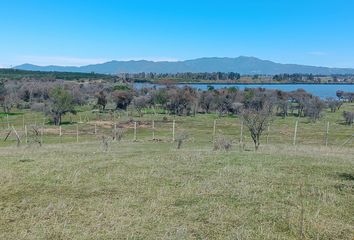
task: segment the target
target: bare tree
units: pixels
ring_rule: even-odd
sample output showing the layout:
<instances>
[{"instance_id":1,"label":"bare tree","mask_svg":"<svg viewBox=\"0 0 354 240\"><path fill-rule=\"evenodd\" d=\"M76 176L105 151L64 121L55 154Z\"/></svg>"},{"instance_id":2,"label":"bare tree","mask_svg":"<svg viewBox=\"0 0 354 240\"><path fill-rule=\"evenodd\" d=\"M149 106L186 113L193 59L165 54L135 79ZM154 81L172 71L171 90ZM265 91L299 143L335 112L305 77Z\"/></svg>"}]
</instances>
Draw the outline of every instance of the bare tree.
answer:
<instances>
[{"instance_id":1,"label":"bare tree","mask_svg":"<svg viewBox=\"0 0 354 240\"><path fill-rule=\"evenodd\" d=\"M212 91L205 91L200 94L199 102L202 109L208 114L212 106L212 104L214 100L214 95Z\"/></svg>"},{"instance_id":2,"label":"bare tree","mask_svg":"<svg viewBox=\"0 0 354 240\"><path fill-rule=\"evenodd\" d=\"M134 97L132 103L133 106L139 114L139 116L140 116L144 115L142 114L142 110L147 107L149 102L151 101L151 97L147 96L136 96L138 97Z\"/></svg>"},{"instance_id":3,"label":"bare tree","mask_svg":"<svg viewBox=\"0 0 354 240\"><path fill-rule=\"evenodd\" d=\"M331 112L333 112L333 113L340 109L341 105L342 107L343 102L339 100L333 99L335 98L329 97L331 98L327 98L326 101L327 106L330 108Z\"/></svg>"},{"instance_id":4,"label":"bare tree","mask_svg":"<svg viewBox=\"0 0 354 240\"><path fill-rule=\"evenodd\" d=\"M258 109L252 108L244 109L241 114L243 121L244 124L248 129L250 133L255 146L255 150L257 151L260 144L260 138L263 132L271 121L273 113L273 109L272 104L268 103L265 103L262 108L263 109Z\"/></svg>"},{"instance_id":5,"label":"bare tree","mask_svg":"<svg viewBox=\"0 0 354 240\"><path fill-rule=\"evenodd\" d=\"M352 125L354 122L354 112L352 112L344 111L343 114L344 119L346 124L348 125Z\"/></svg>"},{"instance_id":6,"label":"bare tree","mask_svg":"<svg viewBox=\"0 0 354 240\"><path fill-rule=\"evenodd\" d=\"M97 105L99 106L100 110L104 111L107 104L107 98L105 93L103 92L105 91L100 91L99 93L95 95L97 99Z\"/></svg>"},{"instance_id":7,"label":"bare tree","mask_svg":"<svg viewBox=\"0 0 354 240\"><path fill-rule=\"evenodd\" d=\"M321 113L323 110L325 106L325 103L318 97L312 97L314 98L310 98L308 102L305 105L304 112L305 116L309 117L314 122L321 118Z\"/></svg>"}]
</instances>

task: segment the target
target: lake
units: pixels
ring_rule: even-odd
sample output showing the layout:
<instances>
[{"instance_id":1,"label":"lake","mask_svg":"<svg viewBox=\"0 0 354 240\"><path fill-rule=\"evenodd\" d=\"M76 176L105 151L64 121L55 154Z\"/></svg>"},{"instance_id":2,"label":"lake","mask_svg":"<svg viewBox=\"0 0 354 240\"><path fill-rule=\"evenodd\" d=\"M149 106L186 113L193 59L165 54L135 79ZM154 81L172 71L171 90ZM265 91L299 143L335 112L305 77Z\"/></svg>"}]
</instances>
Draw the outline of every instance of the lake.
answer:
<instances>
[{"instance_id":1,"label":"lake","mask_svg":"<svg viewBox=\"0 0 354 240\"><path fill-rule=\"evenodd\" d=\"M354 92L354 84L234 84L204 83L188 83L186 84L177 84L177 86L182 87L186 85L198 89L203 90L207 90L208 86L212 86L216 89L232 87L236 87L241 90L245 88L257 88L276 89L288 92L302 88L306 91L322 98L332 97L336 97L336 91L340 90L348 92ZM136 89L140 89L143 87L152 87L156 86L158 88L163 86L163 85L144 83L135 83L134 86Z\"/></svg>"}]
</instances>

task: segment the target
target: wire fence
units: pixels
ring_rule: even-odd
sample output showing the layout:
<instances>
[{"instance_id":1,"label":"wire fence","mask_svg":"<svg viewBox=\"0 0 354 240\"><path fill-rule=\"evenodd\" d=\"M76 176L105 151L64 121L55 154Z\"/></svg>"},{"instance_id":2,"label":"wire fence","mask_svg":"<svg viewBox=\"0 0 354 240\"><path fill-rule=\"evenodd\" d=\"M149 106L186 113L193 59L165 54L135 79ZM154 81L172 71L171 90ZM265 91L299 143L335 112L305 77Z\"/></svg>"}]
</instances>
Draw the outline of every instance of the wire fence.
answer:
<instances>
[{"instance_id":1,"label":"wire fence","mask_svg":"<svg viewBox=\"0 0 354 240\"><path fill-rule=\"evenodd\" d=\"M187 141L193 144L212 144L214 140L218 135L227 138L235 144L253 144L247 128L243 124L241 120L237 118L217 118L217 119L194 117L185 117L158 115L151 114L142 118L137 117L135 118L130 117L124 113L124 114L87 115L67 116L63 125L59 126L52 125L46 117L30 116L5 116L0 119L0 146L5 146L13 144L27 144L33 142L40 142L40 144L65 143L73 142L96 141L103 138L115 141L155 141L174 142L181 135L187 136ZM352 126L346 126L336 123L325 122L311 123L305 123L296 120L292 121L282 121L275 123L271 123L265 129L261 137L261 144L275 144L279 143L297 145L316 145L333 146L354 147L353 130Z\"/></svg>"}]
</instances>

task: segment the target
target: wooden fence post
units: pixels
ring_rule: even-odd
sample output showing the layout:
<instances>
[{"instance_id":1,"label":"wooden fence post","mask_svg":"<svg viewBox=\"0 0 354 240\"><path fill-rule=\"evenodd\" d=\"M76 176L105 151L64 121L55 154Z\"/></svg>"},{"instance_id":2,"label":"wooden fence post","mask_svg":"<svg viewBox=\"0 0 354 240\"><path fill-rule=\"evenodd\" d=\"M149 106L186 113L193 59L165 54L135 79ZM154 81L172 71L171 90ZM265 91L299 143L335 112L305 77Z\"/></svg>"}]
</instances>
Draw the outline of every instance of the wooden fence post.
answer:
<instances>
[{"instance_id":1,"label":"wooden fence post","mask_svg":"<svg viewBox=\"0 0 354 240\"><path fill-rule=\"evenodd\" d=\"M59 132L60 144L62 141L62 128L63 127L59 126Z\"/></svg>"},{"instance_id":2,"label":"wooden fence post","mask_svg":"<svg viewBox=\"0 0 354 240\"><path fill-rule=\"evenodd\" d=\"M117 141L117 125L118 124L114 123L114 140Z\"/></svg>"},{"instance_id":3,"label":"wooden fence post","mask_svg":"<svg viewBox=\"0 0 354 240\"><path fill-rule=\"evenodd\" d=\"M215 137L216 133L216 120L214 120L213 125L213 143L215 143L215 139L216 135Z\"/></svg>"},{"instance_id":4,"label":"wooden fence post","mask_svg":"<svg viewBox=\"0 0 354 240\"><path fill-rule=\"evenodd\" d=\"M41 144L43 144L43 139L44 129L44 125L42 125L41 130Z\"/></svg>"},{"instance_id":5,"label":"wooden fence post","mask_svg":"<svg viewBox=\"0 0 354 240\"><path fill-rule=\"evenodd\" d=\"M330 124L328 120L326 130L325 141L325 145L327 148L328 144L328 140L329 130L329 126Z\"/></svg>"},{"instance_id":6,"label":"wooden fence post","mask_svg":"<svg viewBox=\"0 0 354 240\"><path fill-rule=\"evenodd\" d=\"M78 144L79 140L79 124L76 124L76 141Z\"/></svg>"},{"instance_id":7,"label":"wooden fence post","mask_svg":"<svg viewBox=\"0 0 354 240\"><path fill-rule=\"evenodd\" d=\"M94 134L97 135L97 124L95 122L95 124L94 128L95 126L94 130Z\"/></svg>"},{"instance_id":8,"label":"wooden fence post","mask_svg":"<svg viewBox=\"0 0 354 240\"><path fill-rule=\"evenodd\" d=\"M266 144L270 143L269 142L269 138L270 128L270 123L268 123L267 130L266 140Z\"/></svg>"},{"instance_id":9,"label":"wooden fence post","mask_svg":"<svg viewBox=\"0 0 354 240\"><path fill-rule=\"evenodd\" d=\"M134 122L134 141L137 141L137 124L138 123Z\"/></svg>"},{"instance_id":10,"label":"wooden fence post","mask_svg":"<svg viewBox=\"0 0 354 240\"><path fill-rule=\"evenodd\" d=\"M9 116L8 114L6 115L7 119L7 125L8 129L10 129Z\"/></svg>"},{"instance_id":11,"label":"wooden fence post","mask_svg":"<svg viewBox=\"0 0 354 240\"><path fill-rule=\"evenodd\" d=\"M12 124L12 128L16 136L17 140L17 146L19 146L21 141L20 137L13 125Z\"/></svg>"},{"instance_id":12,"label":"wooden fence post","mask_svg":"<svg viewBox=\"0 0 354 240\"><path fill-rule=\"evenodd\" d=\"M294 135L293 140L293 144L295 147L296 143L297 134L298 124L298 119L295 124Z\"/></svg>"},{"instance_id":13,"label":"wooden fence post","mask_svg":"<svg viewBox=\"0 0 354 240\"><path fill-rule=\"evenodd\" d=\"M175 139L175 120L173 120L173 124L172 128L173 126L172 131L172 139L174 143Z\"/></svg>"},{"instance_id":14,"label":"wooden fence post","mask_svg":"<svg viewBox=\"0 0 354 240\"><path fill-rule=\"evenodd\" d=\"M243 143L243 124L244 126L243 121L241 121L241 128L240 132L241 130L240 135L240 144L242 147Z\"/></svg>"},{"instance_id":15,"label":"wooden fence post","mask_svg":"<svg viewBox=\"0 0 354 240\"><path fill-rule=\"evenodd\" d=\"M156 121L152 120L152 139L155 140L155 122Z\"/></svg>"},{"instance_id":16,"label":"wooden fence post","mask_svg":"<svg viewBox=\"0 0 354 240\"><path fill-rule=\"evenodd\" d=\"M25 124L24 128L25 134L25 142L27 145L28 141L28 134L27 127Z\"/></svg>"}]
</instances>

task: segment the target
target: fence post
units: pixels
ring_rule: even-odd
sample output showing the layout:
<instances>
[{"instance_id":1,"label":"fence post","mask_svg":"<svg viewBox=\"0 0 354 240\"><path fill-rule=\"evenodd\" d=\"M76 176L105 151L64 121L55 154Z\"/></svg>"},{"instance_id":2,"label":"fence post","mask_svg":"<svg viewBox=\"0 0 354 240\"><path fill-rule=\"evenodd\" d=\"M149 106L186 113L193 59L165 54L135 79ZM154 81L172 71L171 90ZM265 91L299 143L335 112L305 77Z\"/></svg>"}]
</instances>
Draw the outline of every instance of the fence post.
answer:
<instances>
[{"instance_id":1,"label":"fence post","mask_svg":"<svg viewBox=\"0 0 354 240\"><path fill-rule=\"evenodd\" d=\"M27 145L28 141L28 136L27 127L25 124L24 128L25 134L25 142Z\"/></svg>"},{"instance_id":2,"label":"fence post","mask_svg":"<svg viewBox=\"0 0 354 240\"><path fill-rule=\"evenodd\" d=\"M242 147L243 143L243 124L244 126L243 121L241 121L241 128L240 132L241 130L240 135L240 144Z\"/></svg>"},{"instance_id":3,"label":"fence post","mask_svg":"<svg viewBox=\"0 0 354 240\"><path fill-rule=\"evenodd\" d=\"M94 128L95 126L94 130L94 134L97 135L97 124L95 122L95 124Z\"/></svg>"},{"instance_id":4,"label":"fence post","mask_svg":"<svg viewBox=\"0 0 354 240\"><path fill-rule=\"evenodd\" d=\"M25 121L24 114L22 120L23 129L25 129Z\"/></svg>"},{"instance_id":5,"label":"fence post","mask_svg":"<svg viewBox=\"0 0 354 240\"><path fill-rule=\"evenodd\" d=\"M76 141L78 144L79 140L79 124L76 124Z\"/></svg>"},{"instance_id":6,"label":"fence post","mask_svg":"<svg viewBox=\"0 0 354 240\"><path fill-rule=\"evenodd\" d=\"M8 114L6 115L7 119L7 123L8 129L10 129L9 116Z\"/></svg>"},{"instance_id":7,"label":"fence post","mask_svg":"<svg viewBox=\"0 0 354 240\"><path fill-rule=\"evenodd\" d=\"M117 141L117 125L118 124L114 123L114 140Z\"/></svg>"},{"instance_id":8,"label":"fence post","mask_svg":"<svg viewBox=\"0 0 354 240\"><path fill-rule=\"evenodd\" d=\"M60 144L62 141L62 128L63 127L59 126L59 132Z\"/></svg>"},{"instance_id":9,"label":"fence post","mask_svg":"<svg viewBox=\"0 0 354 240\"><path fill-rule=\"evenodd\" d=\"M134 122L134 141L137 141L137 124L138 123Z\"/></svg>"},{"instance_id":10,"label":"fence post","mask_svg":"<svg viewBox=\"0 0 354 240\"><path fill-rule=\"evenodd\" d=\"M213 143L215 143L216 127L216 120L214 120L213 125Z\"/></svg>"},{"instance_id":11,"label":"fence post","mask_svg":"<svg viewBox=\"0 0 354 240\"><path fill-rule=\"evenodd\" d=\"M329 124L330 126L329 122L328 120L327 125L325 139L325 145L327 148L328 144L328 140L329 130Z\"/></svg>"},{"instance_id":12,"label":"fence post","mask_svg":"<svg viewBox=\"0 0 354 240\"><path fill-rule=\"evenodd\" d=\"M294 134L293 143L294 147L296 144L297 133L298 125L298 119L295 124Z\"/></svg>"},{"instance_id":13,"label":"fence post","mask_svg":"<svg viewBox=\"0 0 354 240\"><path fill-rule=\"evenodd\" d=\"M17 146L19 146L21 141L20 137L17 132L13 125L12 124L12 128L16 136L17 140Z\"/></svg>"},{"instance_id":14,"label":"fence post","mask_svg":"<svg viewBox=\"0 0 354 240\"><path fill-rule=\"evenodd\" d=\"M175 140L175 120L173 120L173 124L172 133L172 139L174 143Z\"/></svg>"},{"instance_id":15,"label":"fence post","mask_svg":"<svg viewBox=\"0 0 354 240\"><path fill-rule=\"evenodd\" d=\"M269 142L269 138L270 128L270 123L268 123L267 131L266 140L266 144L270 143Z\"/></svg>"},{"instance_id":16,"label":"fence post","mask_svg":"<svg viewBox=\"0 0 354 240\"><path fill-rule=\"evenodd\" d=\"M43 139L44 129L44 125L42 125L41 130L41 144L43 144Z\"/></svg>"},{"instance_id":17,"label":"fence post","mask_svg":"<svg viewBox=\"0 0 354 240\"><path fill-rule=\"evenodd\" d=\"M155 122L156 121L152 120L152 139L155 140Z\"/></svg>"}]
</instances>

